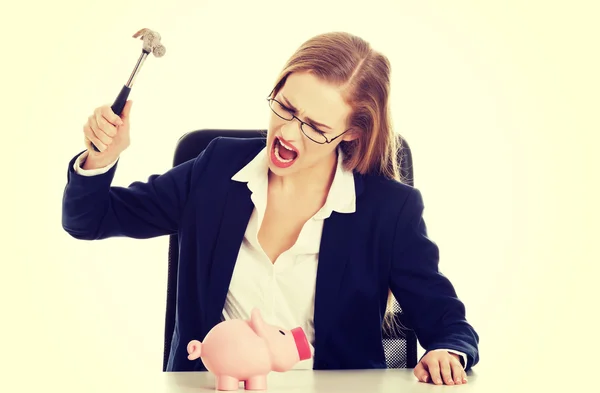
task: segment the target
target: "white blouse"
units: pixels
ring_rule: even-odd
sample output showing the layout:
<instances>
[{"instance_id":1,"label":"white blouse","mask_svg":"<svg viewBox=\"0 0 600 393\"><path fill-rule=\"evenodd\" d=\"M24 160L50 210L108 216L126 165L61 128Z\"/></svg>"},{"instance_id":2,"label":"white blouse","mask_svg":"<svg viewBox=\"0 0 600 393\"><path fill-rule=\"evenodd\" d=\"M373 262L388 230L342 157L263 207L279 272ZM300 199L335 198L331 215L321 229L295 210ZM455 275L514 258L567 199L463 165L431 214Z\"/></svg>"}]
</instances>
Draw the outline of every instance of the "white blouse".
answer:
<instances>
[{"instance_id":1,"label":"white blouse","mask_svg":"<svg viewBox=\"0 0 600 393\"><path fill-rule=\"evenodd\" d=\"M263 250L257 238L266 207L268 178L268 156L264 149L246 166L233 176L232 180L247 183L255 207L252 214L240 249L227 296L223 314L224 319L242 318L249 319L252 308L259 307L266 322L288 329L299 326L303 328L311 345L311 351L314 355L314 326L313 322L315 290L319 249L324 221L334 211L341 213L351 213L355 211L355 194L353 173L343 169L341 151L338 157L338 166L325 204L302 228L296 243L289 249L283 252L273 264ZM295 368L312 369L312 358L297 364Z\"/></svg>"}]
</instances>

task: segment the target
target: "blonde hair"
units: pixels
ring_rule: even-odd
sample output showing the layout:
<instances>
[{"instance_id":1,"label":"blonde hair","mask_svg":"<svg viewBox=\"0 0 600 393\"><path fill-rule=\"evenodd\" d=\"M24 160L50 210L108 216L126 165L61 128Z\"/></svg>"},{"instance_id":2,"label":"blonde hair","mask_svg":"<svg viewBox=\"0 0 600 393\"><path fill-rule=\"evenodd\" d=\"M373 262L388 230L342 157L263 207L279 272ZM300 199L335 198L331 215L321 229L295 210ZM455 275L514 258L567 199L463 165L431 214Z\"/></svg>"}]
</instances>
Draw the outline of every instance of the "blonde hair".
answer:
<instances>
[{"instance_id":1,"label":"blonde hair","mask_svg":"<svg viewBox=\"0 0 600 393\"><path fill-rule=\"evenodd\" d=\"M275 96L283 86L289 75L294 72L306 72L311 73L323 81L338 86L345 101L352 108L347 126L359 136L350 142L344 141L339 144L344 154L344 167L362 174L375 174L399 181L403 181L398 163L400 147L397 136L392 129L389 108L390 80L391 67L388 58L374 50L368 42L361 38L346 32L331 32L315 36L303 43L289 59L276 79L275 85L270 97ZM386 329L393 325L393 312L394 298L390 290L384 319Z\"/></svg>"}]
</instances>

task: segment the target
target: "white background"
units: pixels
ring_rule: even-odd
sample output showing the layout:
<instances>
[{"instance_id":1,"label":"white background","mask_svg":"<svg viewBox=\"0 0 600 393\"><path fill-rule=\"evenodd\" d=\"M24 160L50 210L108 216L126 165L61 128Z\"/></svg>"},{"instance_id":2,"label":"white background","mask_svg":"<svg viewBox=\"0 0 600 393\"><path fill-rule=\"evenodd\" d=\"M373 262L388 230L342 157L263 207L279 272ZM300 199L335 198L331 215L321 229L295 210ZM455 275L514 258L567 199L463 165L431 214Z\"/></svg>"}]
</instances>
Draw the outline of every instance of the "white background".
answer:
<instances>
[{"instance_id":1,"label":"white background","mask_svg":"<svg viewBox=\"0 0 600 393\"><path fill-rule=\"evenodd\" d=\"M474 369L497 380L499 386L525 379L532 383L591 382L597 358L594 317L597 310L598 161L592 161L599 139L598 18L597 2L521 1L374 1L364 2L270 1L52 1L2 5L1 104L2 209L1 340L0 370L10 376L46 371L43 383L62 380L59 371L136 369L152 373L161 370L167 263L167 238L139 241L126 238L87 243L70 238L61 228L61 199L69 160L83 149L82 125L96 106L111 104L132 71L142 44L130 36L144 26L159 31L168 52L163 58L148 57L132 90L132 144L122 157L114 184L124 185L170 169L174 146L183 133L200 128L265 128L269 110L264 101L285 61L304 40L325 31L344 30L362 36L392 62L392 113L396 131L405 136L413 150L416 185L424 194L429 233L441 249L441 269L453 282L467 309L467 317L481 335L481 364Z\"/></svg>"}]
</instances>

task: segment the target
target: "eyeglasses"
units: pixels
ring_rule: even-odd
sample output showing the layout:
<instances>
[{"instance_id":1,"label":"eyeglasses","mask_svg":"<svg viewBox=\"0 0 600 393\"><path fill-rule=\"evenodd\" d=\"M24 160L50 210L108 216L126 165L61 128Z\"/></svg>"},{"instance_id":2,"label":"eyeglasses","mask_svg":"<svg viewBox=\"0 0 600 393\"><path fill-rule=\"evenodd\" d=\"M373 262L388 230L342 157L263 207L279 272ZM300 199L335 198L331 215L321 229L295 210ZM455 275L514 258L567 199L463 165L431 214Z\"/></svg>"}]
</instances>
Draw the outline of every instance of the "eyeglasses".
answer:
<instances>
[{"instance_id":1,"label":"eyeglasses","mask_svg":"<svg viewBox=\"0 0 600 393\"><path fill-rule=\"evenodd\" d=\"M270 109L279 117L284 120L289 121L296 119L300 122L300 127L303 134L312 141L318 144L328 144L346 133L349 129L331 139L328 139L323 132L319 130L307 123L301 120L293 114L291 110L275 99L268 97L267 99Z\"/></svg>"}]
</instances>

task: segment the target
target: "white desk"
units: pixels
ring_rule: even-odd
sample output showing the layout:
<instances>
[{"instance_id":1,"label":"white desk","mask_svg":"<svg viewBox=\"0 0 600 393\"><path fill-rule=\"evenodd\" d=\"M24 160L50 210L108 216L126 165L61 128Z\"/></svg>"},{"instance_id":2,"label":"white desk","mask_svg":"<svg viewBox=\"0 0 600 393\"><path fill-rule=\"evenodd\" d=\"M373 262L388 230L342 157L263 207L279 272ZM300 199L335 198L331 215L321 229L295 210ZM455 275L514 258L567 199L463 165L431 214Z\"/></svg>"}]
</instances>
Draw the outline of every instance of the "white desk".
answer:
<instances>
[{"instance_id":1,"label":"white desk","mask_svg":"<svg viewBox=\"0 0 600 393\"><path fill-rule=\"evenodd\" d=\"M439 390L442 386L421 383L416 380L412 370L406 369L402 370L368 370L346 371L316 371L294 370L284 373L270 373L268 379L268 393L334 393L353 392L376 393L393 393L429 392L433 389ZM196 392L215 391L214 378L210 373L165 373L160 379L165 389L159 392ZM469 373L467 384L454 387L456 392L481 392L485 389L478 388L474 373ZM243 392L243 384L240 384L240 391Z\"/></svg>"},{"instance_id":2,"label":"white desk","mask_svg":"<svg viewBox=\"0 0 600 393\"><path fill-rule=\"evenodd\" d=\"M455 392L467 393L478 392L490 393L496 391L499 386L505 391L507 387L494 380L483 383L484 379L479 382L473 372L468 373L468 383L460 386L440 386L418 382L410 369L395 370L326 371L294 370L284 373L271 373L268 377L268 387L266 393L342 393L347 392L384 393L440 392L451 388ZM177 393L216 392L213 375L205 372L167 373L158 372L144 373L113 370L107 374L97 370L88 370L83 374L55 375L52 381L24 381L16 391L32 391L30 383L42 382L46 391L82 392L131 393ZM237 392L244 393L243 383Z\"/></svg>"}]
</instances>

